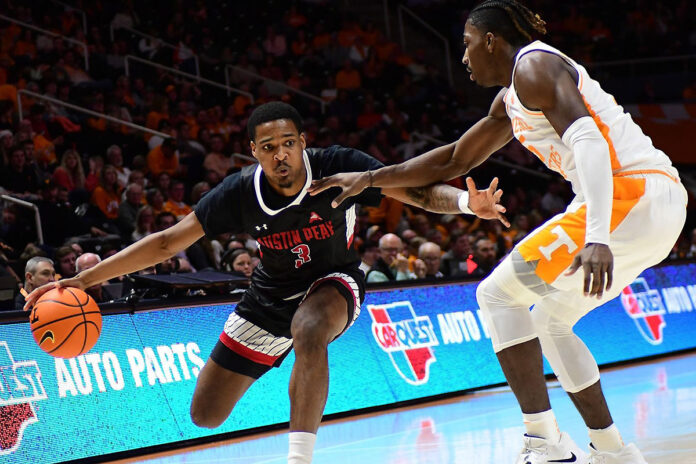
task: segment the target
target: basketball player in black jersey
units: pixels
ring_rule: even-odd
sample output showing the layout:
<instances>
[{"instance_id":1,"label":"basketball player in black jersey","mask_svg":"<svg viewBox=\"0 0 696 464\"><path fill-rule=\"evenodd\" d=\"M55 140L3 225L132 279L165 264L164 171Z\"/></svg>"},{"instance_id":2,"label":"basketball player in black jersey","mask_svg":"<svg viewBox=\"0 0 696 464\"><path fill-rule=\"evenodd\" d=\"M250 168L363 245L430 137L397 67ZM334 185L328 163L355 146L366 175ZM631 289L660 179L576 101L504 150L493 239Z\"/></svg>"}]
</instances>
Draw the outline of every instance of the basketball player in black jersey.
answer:
<instances>
[{"instance_id":1,"label":"basketball player in black jersey","mask_svg":"<svg viewBox=\"0 0 696 464\"><path fill-rule=\"evenodd\" d=\"M185 249L204 235L247 232L257 241L261 261L251 276L251 285L225 324L222 334L198 377L191 405L191 419L200 427L215 428L224 422L237 402L256 379L281 362L293 347L296 355L289 388L291 406L289 464L309 463L328 392L327 345L342 334L358 316L364 295L364 275L359 269L360 259L352 244L356 217L354 204L378 205L381 193L441 213L472 213L484 218L505 220L496 178L486 190L477 190L472 180L467 178L469 193L444 184L412 189L385 189L367 188L363 193L335 208L330 204L337 191L311 196L306 192L313 180L343 172L366 171L381 168L381 163L358 150L335 146L325 149L307 149L300 116L292 106L277 101L257 107L247 123L252 152L258 163L231 175L201 199L195 210L175 226L142 239L110 258L70 279L59 281L53 286L70 286L85 289L109 279L154 265ZM28 296L26 309L51 286L46 285Z\"/></svg>"}]
</instances>

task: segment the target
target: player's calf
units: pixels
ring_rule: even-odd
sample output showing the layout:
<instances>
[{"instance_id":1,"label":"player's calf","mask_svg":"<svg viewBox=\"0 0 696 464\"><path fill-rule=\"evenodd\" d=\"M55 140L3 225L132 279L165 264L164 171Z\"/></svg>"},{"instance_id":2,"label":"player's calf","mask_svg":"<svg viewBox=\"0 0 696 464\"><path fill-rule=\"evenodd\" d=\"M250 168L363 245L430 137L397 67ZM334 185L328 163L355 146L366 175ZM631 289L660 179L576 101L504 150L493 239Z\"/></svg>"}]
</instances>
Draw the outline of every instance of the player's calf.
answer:
<instances>
[{"instance_id":1,"label":"player's calf","mask_svg":"<svg viewBox=\"0 0 696 464\"><path fill-rule=\"evenodd\" d=\"M192 422L196 425L203 428L215 428L221 425L228 417L238 401L256 379L251 377L234 372L221 366L211 359L209 359L199 374L190 407L190 414Z\"/></svg>"}]
</instances>

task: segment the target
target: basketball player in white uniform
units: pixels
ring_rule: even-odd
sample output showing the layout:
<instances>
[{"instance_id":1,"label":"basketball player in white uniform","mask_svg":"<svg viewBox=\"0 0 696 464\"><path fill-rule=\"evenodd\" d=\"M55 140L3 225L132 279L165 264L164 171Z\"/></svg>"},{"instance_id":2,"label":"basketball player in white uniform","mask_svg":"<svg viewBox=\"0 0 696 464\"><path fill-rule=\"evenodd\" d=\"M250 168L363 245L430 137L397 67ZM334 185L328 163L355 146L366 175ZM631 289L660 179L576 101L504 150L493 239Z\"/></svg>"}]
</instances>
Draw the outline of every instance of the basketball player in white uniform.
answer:
<instances>
[{"instance_id":1,"label":"basketball player in white uniform","mask_svg":"<svg viewBox=\"0 0 696 464\"><path fill-rule=\"evenodd\" d=\"M477 299L488 324L495 352L522 410L527 433L517 463L583 462L629 464L646 462L634 444L624 444L611 416L600 386L598 366L590 352L572 330L576 322L591 310L616 296L646 268L658 263L667 256L685 224L687 194L667 156L657 148L616 102L581 66L551 46L531 39L533 33L545 33L544 20L514 0L486 0L472 10L465 26L464 41L467 48L463 58L473 80L484 87L502 86L487 115L455 142L398 165L387 167L371 173L371 186L387 187L425 185L466 173L515 137L547 166L570 182L576 196L564 213L557 215L529 234L477 288ZM591 443L589 456L558 428L549 400L542 369L542 350L564 389L568 392L589 429ZM350 173L319 181L314 191L338 185L345 189L335 202L361 191L367 183L366 174Z\"/></svg>"}]
</instances>

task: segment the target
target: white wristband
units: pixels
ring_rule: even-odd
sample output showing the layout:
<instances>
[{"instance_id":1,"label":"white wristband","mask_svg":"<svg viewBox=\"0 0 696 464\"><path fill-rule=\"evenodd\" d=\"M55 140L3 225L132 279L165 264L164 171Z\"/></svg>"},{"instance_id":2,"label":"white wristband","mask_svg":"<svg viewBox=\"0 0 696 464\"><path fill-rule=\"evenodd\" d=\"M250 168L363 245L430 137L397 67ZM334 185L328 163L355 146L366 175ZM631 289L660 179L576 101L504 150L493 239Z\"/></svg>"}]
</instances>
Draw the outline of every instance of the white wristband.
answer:
<instances>
[{"instance_id":1,"label":"white wristband","mask_svg":"<svg viewBox=\"0 0 696 464\"><path fill-rule=\"evenodd\" d=\"M464 191L458 194L458 206L461 212L467 214L475 215L475 213L470 209L468 205L469 201L469 193L468 191Z\"/></svg>"}]
</instances>

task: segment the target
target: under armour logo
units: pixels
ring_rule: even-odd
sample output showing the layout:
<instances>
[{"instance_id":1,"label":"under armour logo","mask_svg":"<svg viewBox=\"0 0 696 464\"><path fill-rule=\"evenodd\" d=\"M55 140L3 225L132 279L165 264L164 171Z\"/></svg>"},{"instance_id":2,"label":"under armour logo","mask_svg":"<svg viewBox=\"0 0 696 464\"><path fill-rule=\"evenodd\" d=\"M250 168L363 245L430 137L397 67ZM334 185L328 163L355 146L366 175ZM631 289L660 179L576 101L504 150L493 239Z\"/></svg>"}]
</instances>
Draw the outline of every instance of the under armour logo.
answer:
<instances>
[{"instance_id":1,"label":"under armour logo","mask_svg":"<svg viewBox=\"0 0 696 464\"><path fill-rule=\"evenodd\" d=\"M255 226L256 230L259 231L263 228L265 230L267 230L267 224L263 224L260 226Z\"/></svg>"},{"instance_id":2,"label":"under armour logo","mask_svg":"<svg viewBox=\"0 0 696 464\"><path fill-rule=\"evenodd\" d=\"M310 216L309 223L312 223L316 221L323 221L323 219L315 212L311 212Z\"/></svg>"}]
</instances>

